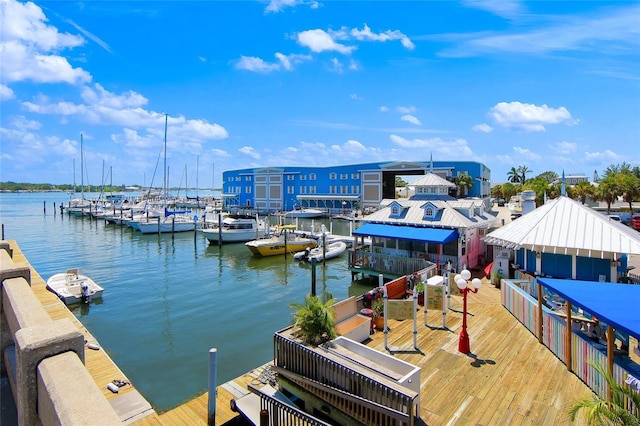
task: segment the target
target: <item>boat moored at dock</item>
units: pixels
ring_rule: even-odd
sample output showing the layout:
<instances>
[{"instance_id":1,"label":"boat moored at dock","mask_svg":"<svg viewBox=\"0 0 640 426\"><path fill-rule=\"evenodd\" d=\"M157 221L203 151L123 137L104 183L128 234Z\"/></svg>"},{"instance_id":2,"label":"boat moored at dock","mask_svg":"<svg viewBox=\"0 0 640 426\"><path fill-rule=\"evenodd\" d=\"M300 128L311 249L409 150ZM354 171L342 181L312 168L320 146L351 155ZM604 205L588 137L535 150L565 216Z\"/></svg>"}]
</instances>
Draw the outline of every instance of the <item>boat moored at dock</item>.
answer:
<instances>
[{"instance_id":1,"label":"boat moored at dock","mask_svg":"<svg viewBox=\"0 0 640 426\"><path fill-rule=\"evenodd\" d=\"M104 289L87 276L79 274L78 268L72 268L63 273L59 273L52 276L48 279L46 284L47 288L58 296L64 303L68 305L82 302L89 303L94 299L101 298Z\"/></svg>"}]
</instances>

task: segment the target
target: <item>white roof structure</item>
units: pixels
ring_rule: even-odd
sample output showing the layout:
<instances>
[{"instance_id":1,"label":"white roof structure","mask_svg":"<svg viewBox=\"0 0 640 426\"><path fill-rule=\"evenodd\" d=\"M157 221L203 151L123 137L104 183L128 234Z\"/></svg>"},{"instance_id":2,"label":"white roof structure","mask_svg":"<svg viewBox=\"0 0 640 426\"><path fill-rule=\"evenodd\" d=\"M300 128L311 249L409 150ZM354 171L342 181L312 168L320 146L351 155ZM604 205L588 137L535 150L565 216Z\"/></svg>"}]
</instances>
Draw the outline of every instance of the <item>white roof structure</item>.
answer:
<instances>
[{"instance_id":1,"label":"white roof structure","mask_svg":"<svg viewBox=\"0 0 640 426\"><path fill-rule=\"evenodd\" d=\"M451 228L487 228L497 223L500 219L484 210L484 201L477 199L464 199L451 201L435 200L403 200L385 199L381 204L381 209L367 216L363 220L367 222L424 227ZM433 219L425 219L425 208L430 205L437 211ZM394 204L400 206L405 210L402 214L395 216L391 214L390 208Z\"/></svg>"},{"instance_id":2,"label":"white roof structure","mask_svg":"<svg viewBox=\"0 0 640 426\"><path fill-rule=\"evenodd\" d=\"M416 187L420 186L437 187L455 187L455 184L433 173L427 173L427 174L413 182L410 183L410 186Z\"/></svg>"},{"instance_id":3,"label":"white roof structure","mask_svg":"<svg viewBox=\"0 0 640 426\"><path fill-rule=\"evenodd\" d=\"M590 257L615 258L622 254L640 254L640 233L621 223L610 220L604 215L567 197L562 196L539 207L527 214L488 234L483 240L487 243L513 249L526 248L533 251Z\"/></svg>"}]
</instances>

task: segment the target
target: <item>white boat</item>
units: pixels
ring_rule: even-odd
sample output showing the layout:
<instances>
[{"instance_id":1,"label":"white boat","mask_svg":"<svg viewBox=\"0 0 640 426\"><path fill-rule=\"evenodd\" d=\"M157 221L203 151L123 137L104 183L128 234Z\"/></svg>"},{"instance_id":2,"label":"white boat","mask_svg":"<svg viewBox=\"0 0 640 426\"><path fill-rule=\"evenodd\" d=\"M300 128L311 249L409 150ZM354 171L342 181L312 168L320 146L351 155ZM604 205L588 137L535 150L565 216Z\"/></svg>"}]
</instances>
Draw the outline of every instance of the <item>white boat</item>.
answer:
<instances>
[{"instance_id":1,"label":"white boat","mask_svg":"<svg viewBox=\"0 0 640 426\"><path fill-rule=\"evenodd\" d=\"M207 222L208 227L201 230L202 233L211 244L218 244L220 240L224 243L229 243L246 242L264 237L268 231L268 227L265 221L258 218L242 215L235 215L231 214L226 216L222 220L222 226L212 221Z\"/></svg>"},{"instance_id":2,"label":"white boat","mask_svg":"<svg viewBox=\"0 0 640 426\"><path fill-rule=\"evenodd\" d=\"M301 208L299 209L292 210L285 213L285 217L310 218L321 217L324 213L322 210L310 208Z\"/></svg>"},{"instance_id":3,"label":"white boat","mask_svg":"<svg viewBox=\"0 0 640 426\"><path fill-rule=\"evenodd\" d=\"M81 302L88 303L97 298L101 298L104 289L87 276L79 274L77 268L67 270L65 273L59 273L54 275L48 279L46 285L47 289L53 292L67 305Z\"/></svg>"},{"instance_id":4,"label":"white boat","mask_svg":"<svg viewBox=\"0 0 640 426\"><path fill-rule=\"evenodd\" d=\"M165 212L165 217L151 218L147 220L132 222L131 226L135 228L144 234L163 233L186 232L196 230L196 219L188 216L187 213L173 213Z\"/></svg>"},{"instance_id":5,"label":"white boat","mask_svg":"<svg viewBox=\"0 0 640 426\"><path fill-rule=\"evenodd\" d=\"M346 250L347 246L346 242L340 241L336 241L329 244L325 247L321 246L311 249L309 248L294 254L294 258L298 260L305 260L310 261L314 259L318 262L322 262L324 260L328 260L339 256Z\"/></svg>"}]
</instances>

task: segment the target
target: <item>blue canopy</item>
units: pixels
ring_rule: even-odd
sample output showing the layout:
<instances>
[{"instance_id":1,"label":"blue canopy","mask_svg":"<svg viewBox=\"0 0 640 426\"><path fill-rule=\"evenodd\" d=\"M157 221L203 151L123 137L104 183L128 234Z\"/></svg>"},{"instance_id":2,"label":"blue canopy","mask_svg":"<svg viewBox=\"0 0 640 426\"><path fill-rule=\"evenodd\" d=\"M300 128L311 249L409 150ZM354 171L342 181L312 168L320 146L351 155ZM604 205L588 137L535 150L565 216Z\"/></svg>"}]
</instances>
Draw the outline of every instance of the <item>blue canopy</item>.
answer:
<instances>
[{"instance_id":1,"label":"blue canopy","mask_svg":"<svg viewBox=\"0 0 640 426\"><path fill-rule=\"evenodd\" d=\"M367 223L353 231L353 235L360 236L369 236L387 238L443 244L455 240L458 236L457 230L407 226L401 226L377 224Z\"/></svg>"},{"instance_id":2,"label":"blue canopy","mask_svg":"<svg viewBox=\"0 0 640 426\"><path fill-rule=\"evenodd\" d=\"M572 303L581 307L612 327L619 331L623 331L640 340L640 285L622 284L603 282L568 280L545 278L538 278L539 283Z\"/></svg>"}]
</instances>

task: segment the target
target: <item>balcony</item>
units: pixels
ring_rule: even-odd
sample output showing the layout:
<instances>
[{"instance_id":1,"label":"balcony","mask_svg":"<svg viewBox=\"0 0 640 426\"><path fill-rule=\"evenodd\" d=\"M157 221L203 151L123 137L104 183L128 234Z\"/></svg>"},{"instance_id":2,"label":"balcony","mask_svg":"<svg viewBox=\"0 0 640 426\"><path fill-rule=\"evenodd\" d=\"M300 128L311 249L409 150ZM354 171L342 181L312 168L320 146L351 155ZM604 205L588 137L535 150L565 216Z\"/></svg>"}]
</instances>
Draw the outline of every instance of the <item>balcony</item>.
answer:
<instances>
[{"instance_id":1,"label":"balcony","mask_svg":"<svg viewBox=\"0 0 640 426\"><path fill-rule=\"evenodd\" d=\"M386 278L393 279L400 276L413 274L415 271L437 269L437 264L421 258L413 258L398 256L382 253L367 251L350 249L348 252L349 266L350 271L354 274L360 273L364 275L377 275L381 274Z\"/></svg>"}]
</instances>

